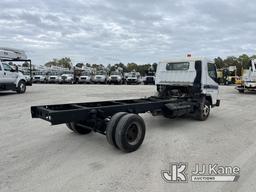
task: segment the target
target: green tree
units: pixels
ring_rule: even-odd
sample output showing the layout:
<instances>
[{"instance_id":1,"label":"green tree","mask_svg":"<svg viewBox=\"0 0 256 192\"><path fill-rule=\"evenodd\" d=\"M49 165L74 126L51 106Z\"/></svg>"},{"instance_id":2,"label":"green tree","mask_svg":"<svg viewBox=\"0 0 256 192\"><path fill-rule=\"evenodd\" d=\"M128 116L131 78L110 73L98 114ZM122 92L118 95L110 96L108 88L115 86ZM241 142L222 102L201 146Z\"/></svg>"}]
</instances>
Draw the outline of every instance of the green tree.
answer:
<instances>
[{"instance_id":1,"label":"green tree","mask_svg":"<svg viewBox=\"0 0 256 192\"><path fill-rule=\"evenodd\" d=\"M256 59L256 55L253 55L249 58L252 59Z\"/></svg>"},{"instance_id":2,"label":"green tree","mask_svg":"<svg viewBox=\"0 0 256 192\"><path fill-rule=\"evenodd\" d=\"M247 69L249 68L250 64L250 60L251 60L249 56L245 54L243 54L238 57L238 61L239 61L242 68Z\"/></svg>"},{"instance_id":3,"label":"green tree","mask_svg":"<svg viewBox=\"0 0 256 192\"><path fill-rule=\"evenodd\" d=\"M58 60L57 59L53 59L53 60L46 63L45 66L48 67L54 66L58 66Z\"/></svg>"},{"instance_id":4,"label":"green tree","mask_svg":"<svg viewBox=\"0 0 256 192\"><path fill-rule=\"evenodd\" d=\"M220 69L224 67L223 59L220 57L218 57L214 59L216 65L218 69Z\"/></svg>"},{"instance_id":5,"label":"green tree","mask_svg":"<svg viewBox=\"0 0 256 192\"><path fill-rule=\"evenodd\" d=\"M58 66L65 68L67 68L71 69L72 65L71 59L68 57L63 57L65 58L61 58L58 62Z\"/></svg>"},{"instance_id":6,"label":"green tree","mask_svg":"<svg viewBox=\"0 0 256 192\"><path fill-rule=\"evenodd\" d=\"M59 59L53 59L53 60L46 63L45 66L49 67L53 66L64 67L62 68L67 68L71 69L72 65L71 59L69 57L65 57L58 60Z\"/></svg>"},{"instance_id":7,"label":"green tree","mask_svg":"<svg viewBox=\"0 0 256 192\"><path fill-rule=\"evenodd\" d=\"M145 64L143 65L138 65L137 67L137 71L141 73L140 74L143 76L146 75L146 74L151 67L151 64Z\"/></svg>"},{"instance_id":8,"label":"green tree","mask_svg":"<svg viewBox=\"0 0 256 192\"><path fill-rule=\"evenodd\" d=\"M138 65L135 63L128 63L127 66L127 71L129 72L135 70L137 70Z\"/></svg>"},{"instance_id":9,"label":"green tree","mask_svg":"<svg viewBox=\"0 0 256 192\"><path fill-rule=\"evenodd\" d=\"M77 62L76 67L81 68L85 65L82 63L78 63Z\"/></svg>"}]
</instances>

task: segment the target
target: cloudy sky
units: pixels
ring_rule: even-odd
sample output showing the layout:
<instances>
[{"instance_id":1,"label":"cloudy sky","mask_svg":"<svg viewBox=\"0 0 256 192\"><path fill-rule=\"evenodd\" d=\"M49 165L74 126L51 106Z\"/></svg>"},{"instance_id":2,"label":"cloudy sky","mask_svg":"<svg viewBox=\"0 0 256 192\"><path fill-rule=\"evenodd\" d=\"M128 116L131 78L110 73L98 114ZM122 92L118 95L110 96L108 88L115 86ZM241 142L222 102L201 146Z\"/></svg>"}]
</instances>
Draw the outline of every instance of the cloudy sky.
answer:
<instances>
[{"instance_id":1,"label":"cloudy sky","mask_svg":"<svg viewBox=\"0 0 256 192\"><path fill-rule=\"evenodd\" d=\"M82 62L110 64L120 62L150 63L171 57L184 56L188 53L199 56L206 56L212 58L219 56L238 55L243 53L256 54L256 1L252 0L160 0L69 0L55 1L51 0L0 0L0 47L7 47L24 49L35 64L43 64L53 58L59 58L67 56L72 58L73 63Z\"/></svg>"}]
</instances>

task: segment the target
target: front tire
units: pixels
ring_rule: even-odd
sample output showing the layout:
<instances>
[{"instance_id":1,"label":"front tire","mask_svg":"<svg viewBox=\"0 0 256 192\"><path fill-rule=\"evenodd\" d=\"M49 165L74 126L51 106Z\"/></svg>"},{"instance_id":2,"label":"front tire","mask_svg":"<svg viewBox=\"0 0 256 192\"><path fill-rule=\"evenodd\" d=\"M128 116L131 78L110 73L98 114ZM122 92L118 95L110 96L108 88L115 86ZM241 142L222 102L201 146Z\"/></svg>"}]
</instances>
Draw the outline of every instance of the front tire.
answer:
<instances>
[{"instance_id":1,"label":"front tire","mask_svg":"<svg viewBox=\"0 0 256 192\"><path fill-rule=\"evenodd\" d=\"M210 113L210 102L208 100L204 100L206 101L197 109L196 110L195 115L195 119L200 121L204 121L209 117Z\"/></svg>"},{"instance_id":2,"label":"front tire","mask_svg":"<svg viewBox=\"0 0 256 192\"><path fill-rule=\"evenodd\" d=\"M22 80L18 83L18 86L16 92L20 94L27 92L26 91L26 82Z\"/></svg>"},{"instance_id":3,"label":"front tire","mask_svg":"<svg viewBox=\"0 0 256 192\"><path fill-rule=\"evenodd\" d=\"M117 125L116 130L115 137L116 143L120 150L124 152L131 152L135 151L139 148L143 141L145 136L145 125L144 121L139 115L135 114L125 114L120 120Z\"/></svg>"}]
</instances>

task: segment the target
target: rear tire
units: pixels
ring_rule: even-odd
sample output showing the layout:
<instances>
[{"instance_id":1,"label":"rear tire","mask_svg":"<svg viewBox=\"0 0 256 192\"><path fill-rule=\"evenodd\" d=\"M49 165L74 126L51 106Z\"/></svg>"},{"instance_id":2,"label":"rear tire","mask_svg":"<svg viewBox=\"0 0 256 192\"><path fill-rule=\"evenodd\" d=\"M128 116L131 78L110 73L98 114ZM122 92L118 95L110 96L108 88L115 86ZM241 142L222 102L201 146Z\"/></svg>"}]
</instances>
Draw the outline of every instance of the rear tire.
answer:
<instances>
[{"instance_id":1,"label":"rear tire","mask_svg":"<svg viewBox=\"0 0 256 192\"><path fill-rule=\"evenodd\" d=\"M119 121L123 116L127 114L126 112L120 112L115 114L114 114L108 123L107 127L106 128L106 137L109 144L115 146L117 148L119 148L116 143L115 138L116 128Z\"/></svg>"},{"instance_id":2,"label":"rear tire","mask_svg":"<svg viewBox=\"0 0 256 192\"><path fill-rule=\"evenodd\" d=\"M195 119L197 120L204 121L209 117L210 113L210 102L207 100L205 100L204 104L200 107L197 109L196 110L195 115Z\"/></svg>"},{"instance_id":3,"label":"rear tire","mask_svg":"<svg viewBox=\"0 0 256 192\"><path fill-rule=\"evenodd\" d=\"M22 80L18 83L18 86L16 92L20 94L27 92L26 91L26 82Z\"/></svg>"},{"instance_id":4,"label":"rear tire","mask_svg":"<svg viewBox=\"0 0 256 192\"><path fill-rule=\"evenodd\" d=\"M85 135L85 134L89 134L92 130L87 128L85 128L73 122L69 123L66 123L67 127L74 132L78 134Z\"/></svg>"},{"instance_id":5,"label":"rear tire","mask_svg":"<svg viewBox=\"0 0 256 192\"><path fill-rule=\"evenodd\" d=\"M115 137L116 143L120 150L124 152L131 152L135 151L139 148L143 141L145 136L145 125L144 121L139 115L135 114L125 114L120 120L117 125L116 130Z\"/></svg>"}]
</instances>

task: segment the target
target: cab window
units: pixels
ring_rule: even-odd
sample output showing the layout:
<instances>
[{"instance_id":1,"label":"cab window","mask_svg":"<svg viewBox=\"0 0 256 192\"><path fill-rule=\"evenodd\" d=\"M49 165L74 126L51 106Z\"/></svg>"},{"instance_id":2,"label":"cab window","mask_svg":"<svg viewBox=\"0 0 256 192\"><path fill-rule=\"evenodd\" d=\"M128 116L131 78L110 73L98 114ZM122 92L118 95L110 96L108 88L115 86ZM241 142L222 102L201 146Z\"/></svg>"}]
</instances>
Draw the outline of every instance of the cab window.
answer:
<instances>
[{"instance_id":1,"label":"cab window","mask_svg":"<svg viewBox=\"0 0 256 192\"><path fill-rule=\"evenodd\" d=\"M216 67L214 63L208 63L208 73L211 78L216 82L217 82L217 72Z\"/></svg>"},{"instance_id":2,"label":"cab window","mask_svg":"<svg viewBox=\"0 0 256 192\"><path fill-rule=\"evenodd\" d=\"M4 72L5 71L11 71L13 69L7 64L3 63Z\"/></svg>"},{"instance_id":3,"label":"cab window","mask_svg":"<svg viewBox=\"0 0 256 192\"><path fill-rule=\"evenodd\" d=\"M169 70L167 71L172 70L183 70L181 71L185 70L188 70L189 68L189 62L178 62L176 63L167 63L166 68L166 70Z\"/></svg>"}]
</instances>

